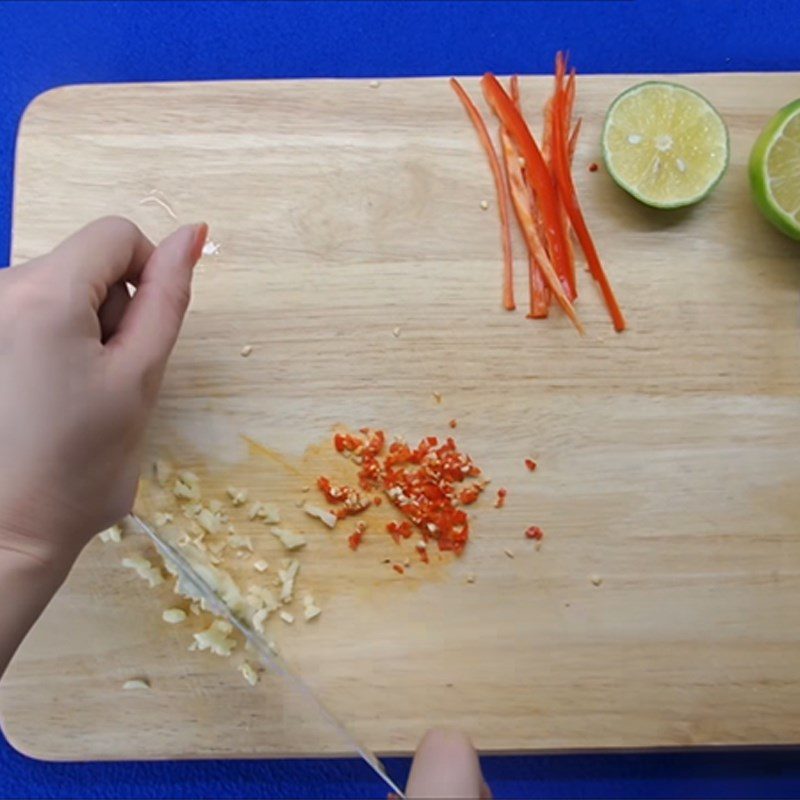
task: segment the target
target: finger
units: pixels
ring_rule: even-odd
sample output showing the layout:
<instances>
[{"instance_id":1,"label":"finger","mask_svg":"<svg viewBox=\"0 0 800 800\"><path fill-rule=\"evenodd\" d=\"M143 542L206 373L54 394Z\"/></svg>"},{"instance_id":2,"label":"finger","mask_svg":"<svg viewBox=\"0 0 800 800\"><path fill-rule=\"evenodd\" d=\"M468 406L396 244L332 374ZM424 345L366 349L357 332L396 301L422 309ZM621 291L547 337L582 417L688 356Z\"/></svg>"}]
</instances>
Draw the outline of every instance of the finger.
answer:
<instances>
[{"instance_id":1,"label":"finger","mask_svg":"<svg viewBox=\"0 0 800 800\"><path fill-rule=\"evenodd\" d=\"M126 283L122 281L113 285L109 288L107 296L98 313L101 329L101 340L105 343L115 334L131 300L130 292Z\"/></svg>"},{"instance_id":2,"label":"finger","mask_svg":"<svg viewBox=\"0 0 800 800\"><path fill-rule=\"evenodd\" d=\"M114 335L109 342L109 346L142 370L162 370L177 338L190 298L192 270L198 259L207 234L208 227L204 224L183 226L162 241L154 251L141 272L136 292Z\"/></svg>"},{"instance_id":3,"label":"finger","mask_svg":"<svg viewBox=\"0 0 800 800\"><path fill-rule=\"evenodd\" d=\"M407 797L414 798L491 798L491 793L483 778L478 757L469 737L458 731L435 729L426 734L416 752L412 765L407 786Z\"/></svg>"},{"instance_id":4,"label":"finger","mask_svg":"<svg viewBox=\"0 0 800 800\"><path fill-rule=\"evenodd\" d=\"M59 272L65 271L68 275L87 282L93 288L92 301L96 310L104 302L108 288L122 280L137 281L155 247L134 223L122 217L109 216L90 223L57 246L48 257L48 262Z\"/></svg>"}]
</instances>

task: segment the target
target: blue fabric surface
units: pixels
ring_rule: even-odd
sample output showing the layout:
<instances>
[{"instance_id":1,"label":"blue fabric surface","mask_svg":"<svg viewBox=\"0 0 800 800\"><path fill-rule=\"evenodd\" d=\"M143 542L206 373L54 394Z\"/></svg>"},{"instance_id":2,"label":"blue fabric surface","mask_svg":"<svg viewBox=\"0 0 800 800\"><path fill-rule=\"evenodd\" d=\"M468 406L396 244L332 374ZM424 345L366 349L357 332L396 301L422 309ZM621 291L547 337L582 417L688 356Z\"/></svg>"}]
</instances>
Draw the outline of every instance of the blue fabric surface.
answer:
<instances>
[{"instance_id":1,"label":"blue fabric surface","mask_svg":"<svg viewBox=\"0 0 800 800\"><path fill-rule=\"evenodd\" d=\"M14 143L19 117L30 99L48 88L69 83L246 78L478 74L488 69L500 72L548 72L555 49L568 47L583 72L628 72L758 70L800 70L800 47L796 44L800 6L795 0L658 0L529 2L262 3L3 3L0 12L0 261L7 257L10 235L11 186ZM378 797L386 793L363 765L350 761L288 761L77 764L45 764L19 756L0 738L0 798L304 797ZM800 750L773 752L699 752L672 754L514 757L486 758L485 771L497 797L800 797ZM391 772L402 779L409 765L405 760L391 760Z\"/></svg>"}]
</instances>

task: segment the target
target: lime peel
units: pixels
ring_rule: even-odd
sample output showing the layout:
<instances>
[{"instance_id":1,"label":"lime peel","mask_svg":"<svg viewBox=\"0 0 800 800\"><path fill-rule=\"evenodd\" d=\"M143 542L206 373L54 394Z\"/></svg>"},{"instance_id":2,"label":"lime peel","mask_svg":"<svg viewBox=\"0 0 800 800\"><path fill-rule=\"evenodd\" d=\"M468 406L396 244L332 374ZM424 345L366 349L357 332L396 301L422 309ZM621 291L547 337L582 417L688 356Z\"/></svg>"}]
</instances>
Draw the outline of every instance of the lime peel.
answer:
<instances>
[{"instance_id":1,"label":"lime peel","mask_svg":"<svg viewBox=\"0 0 800 800\"><path fill-rule=\"evenodd\" d=\"M752 195L755 203L764 216L780 230L791 238L800 239L800 98L780 109L768 123L754 144L749 161L749 175Z\"/></svg>"}]
</instances>

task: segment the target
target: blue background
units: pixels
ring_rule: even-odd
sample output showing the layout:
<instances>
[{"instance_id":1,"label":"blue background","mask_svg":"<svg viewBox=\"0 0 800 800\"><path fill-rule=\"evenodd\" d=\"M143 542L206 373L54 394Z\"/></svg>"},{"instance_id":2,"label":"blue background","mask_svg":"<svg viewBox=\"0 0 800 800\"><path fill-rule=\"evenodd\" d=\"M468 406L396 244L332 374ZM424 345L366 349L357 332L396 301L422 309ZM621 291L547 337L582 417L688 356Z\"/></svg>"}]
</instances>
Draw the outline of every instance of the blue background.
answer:
<instances>
[{"instance_id":1,"label":"blue background","mask_svg":"<svg viewBox=\"0 0 800 800\"><path fill-rule=\"evenodd\" d=\"M555 49L569 48L579 69L585 72L800 70L800 3L790 0L573 0L528 2L261 3L11 2L0 5L0 262L5 263L9 250L14 142L20 114L31 99L44 90L67 83L293 77L406 76L549 71ZM75 764L46 764L21 757L0 737L0 798L150 797L385 797L384 788L361 764L349 761L289 761ZM779 751L486 758L485 774L497 797L800 797L800 750ZM403 777L409 764L401 759L389 761L393 775Z\"/></svg>"}]
</instances>

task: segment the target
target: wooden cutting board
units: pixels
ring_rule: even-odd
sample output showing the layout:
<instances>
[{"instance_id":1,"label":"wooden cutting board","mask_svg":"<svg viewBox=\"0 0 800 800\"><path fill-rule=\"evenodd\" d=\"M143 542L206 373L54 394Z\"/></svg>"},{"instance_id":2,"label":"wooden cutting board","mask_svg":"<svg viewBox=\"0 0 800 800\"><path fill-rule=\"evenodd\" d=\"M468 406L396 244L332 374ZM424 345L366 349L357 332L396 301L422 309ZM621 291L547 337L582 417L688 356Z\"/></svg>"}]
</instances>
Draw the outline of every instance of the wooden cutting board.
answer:
<instances>
[{"instance_id":1,"label":"wooden cutting board","mask_svg":"<svg viewBox=\"0 0 800 800\"><path fill-rule=\"evenodd\" d=\"M207 220L220 251L199 266L192 309L169 370L148 449L200 473L207 499L236 482L258 499L279 501L286 517L309 535L299 581L324 609L314 624L271 622L277 644L331 708L378 752L409 752L427 726L465 727L484 750L507 751L800 743L800 425L799 246L772 230L750 204L745 167L750 145L770 114L797 95L797 74L677 76L716 104L730 127L732 156L728 175L707 203L669 214L648 210L621 193L602 169L592 174L604 110L637 76L581 77L577 109L586 123L576 159L576 180L593 230L631 328L615 336L591 280L582 273L579 307L590 334L581 340L558 312L544 323L500 310L500 246L491 179L476 137L445 80L254 82L66 87L42 95L26 111L18 141L13 254L16 263L41 253L90 218L111 213L128 215L156 240L176 225L162 206L140 201L156 189L181 222ZM167 586L151 591L118 561L147 547L132 535L115 547L92 542L2 681L1 703L6 733L16 748L44 759L93 759L336 753L343 746L312 712L266 677L256 689L245 685L232 660L185 651L199 622L167 627L159 614L176 600ZM347 525L331 533L304 520L295 503L322 470L344 475L351 466L329 454L332 425L373 426L410 438L448 434L452 417L458 442L508 495L507 507L496 511L487 497L476 507L473 538L464 557L413 565L402 577L381 559L406 557L375 524L357 554L346 548ZM256 549L272 566L262 578L243 560L240 573L268 580L282 555L265 526L258 529ZM534 115L550 87L549 77L524 78L524 99ZM522 534L534 522L547 532L539 552ZM151 691L121 691L125 679L144 676ZM518 247L518 293L524 299L522 247ZM528 456L540 463L534 475L522 463Z\"/></svg>"}]
</instances>

